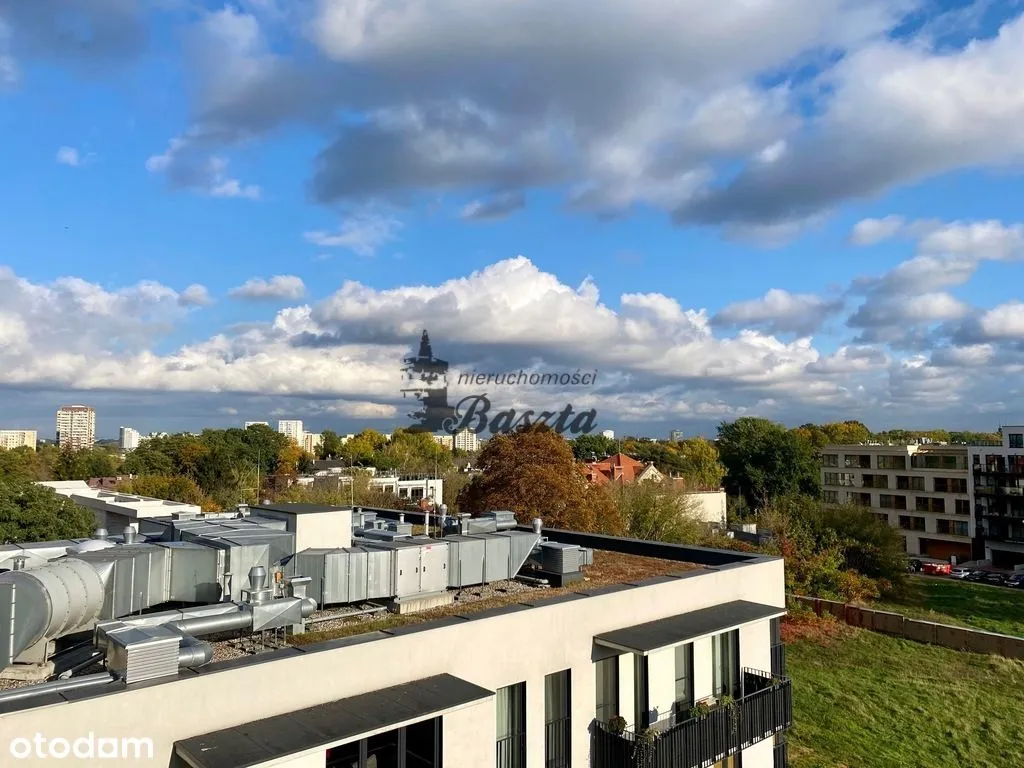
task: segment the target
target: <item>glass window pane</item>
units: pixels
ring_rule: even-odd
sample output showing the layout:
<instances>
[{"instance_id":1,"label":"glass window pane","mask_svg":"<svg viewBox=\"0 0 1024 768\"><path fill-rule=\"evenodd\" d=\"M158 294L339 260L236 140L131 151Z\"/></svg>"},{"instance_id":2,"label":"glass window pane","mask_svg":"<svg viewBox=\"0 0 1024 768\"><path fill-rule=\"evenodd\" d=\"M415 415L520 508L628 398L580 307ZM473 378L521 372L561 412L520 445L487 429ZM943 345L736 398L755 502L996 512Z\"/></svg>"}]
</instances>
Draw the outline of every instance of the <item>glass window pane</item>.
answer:
<instances>
[{"instance_id":1,"label":"glass window pane","mask_svg":"<svg viewBox=\"0 0 1024 768\"><path fill-rule=\"evenodd\" d=\"M595 664L596 686L596 718L603 723L607 723L610 718L618 714L618 671L619 657L612 657L599 661Z\"/></svg>"},{"instance_id":2,"label":"glass window pane","mask_svg":"<svg viewBox=\"0 0 1024 768\"><path fill-rule=\"evenodd\" d=\"M399 764L398 741L399 730L393 730L367 739L367 753L366 768L398 768Z\"/></svg>"}]
</instances>

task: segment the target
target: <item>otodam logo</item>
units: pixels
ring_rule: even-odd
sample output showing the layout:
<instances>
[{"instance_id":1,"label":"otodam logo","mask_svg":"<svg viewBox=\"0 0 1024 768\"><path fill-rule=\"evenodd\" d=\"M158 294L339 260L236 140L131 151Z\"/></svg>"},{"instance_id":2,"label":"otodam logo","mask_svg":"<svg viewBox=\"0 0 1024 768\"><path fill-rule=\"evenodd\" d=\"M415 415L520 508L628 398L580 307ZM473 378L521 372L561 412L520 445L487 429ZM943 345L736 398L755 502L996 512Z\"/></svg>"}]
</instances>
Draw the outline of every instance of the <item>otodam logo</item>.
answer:
<instances>
[{"instance_id":1,"label":"otodam logo","mask_svg":"<svg viewBox=\"0 0 1024 768\"><path fill-rule=\"evenodd\" d=\"M420 340L418 354L405 358L402 368L404 378L403 397L413 395L420 404L419 410L409 413L410 418L416 420L412 427L415 431L442 432L453 435L463 431L480 434L486 431L495 434L511 431L521 426L544 423L558 433L587 434L596 429L596 409L575 412L569 403L559 411L525 411L519 414L513 410L493 411L487 393L466 396L453 406L448 403L449 363L434 356L428 333L425 329ZM469 377L479 379L484 375L487 382L512 384L516 379L515 374L500 374L501 379L491 374ZM596 372L581 375L577 373L571 376L572 383L595 383ZM522 371L517 383L531 383L528 375L524 381ZM549 378L540 378L545 384ZM466 377L460 375L460 382Z\"/></svg>"}]
</instances>

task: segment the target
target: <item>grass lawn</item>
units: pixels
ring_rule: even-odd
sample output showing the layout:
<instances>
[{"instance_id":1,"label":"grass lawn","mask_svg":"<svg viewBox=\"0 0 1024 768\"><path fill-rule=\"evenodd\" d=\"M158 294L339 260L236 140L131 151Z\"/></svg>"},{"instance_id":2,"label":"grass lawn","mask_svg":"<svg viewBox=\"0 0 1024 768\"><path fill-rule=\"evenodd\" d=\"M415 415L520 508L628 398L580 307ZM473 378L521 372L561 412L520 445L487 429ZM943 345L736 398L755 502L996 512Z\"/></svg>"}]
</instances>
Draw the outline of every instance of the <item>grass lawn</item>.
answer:
<instances>
[{"instance_id":1,"label":"grass lawn","mask_svg":"<svg viewBox=\"0 0 1024 768\"><path fill-rule=\"evenodd\" d=\"M1024 591L949 579L922 577L912 577L908 595L897 602L874 603L869 607L898 612L916 618L1013 635L1024 636Z\"/></svg>"},{"instance_id":2,"label":"grass lawn","mask_svg":"<svg viewBox=\"0 0 1024 768\"><path fill-rule=\"evenodd\" d=\"M1024 689L1024 663L998 657L958 652L902 640L872 632L841 627L830 639L813 638L790 641L787 650L788 672L793 681L794 725L789 737L792 768L933 768L938 765L968 768L1003 768L1024 765L1024 741L1021 737L1021 696Z\"/></svg>"}]
</instances>

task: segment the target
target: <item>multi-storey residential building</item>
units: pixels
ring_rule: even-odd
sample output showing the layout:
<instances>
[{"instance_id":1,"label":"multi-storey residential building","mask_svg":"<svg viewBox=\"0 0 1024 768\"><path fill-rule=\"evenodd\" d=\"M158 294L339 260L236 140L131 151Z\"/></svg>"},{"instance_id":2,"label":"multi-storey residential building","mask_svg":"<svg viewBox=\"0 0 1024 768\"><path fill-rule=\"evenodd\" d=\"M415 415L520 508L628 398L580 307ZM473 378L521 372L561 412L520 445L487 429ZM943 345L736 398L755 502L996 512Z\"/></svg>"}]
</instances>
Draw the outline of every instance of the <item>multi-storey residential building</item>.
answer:
<instances>
[{"instance_id":1,"label":"multi-storey residential building","mask_svg":"<svg viewBox=\"0 0 1024 768\"><path fill-rule=\"evenodd\" d=\"M95 443L95 411L91 407L83 405L68 405L59 407L56 417L56 438L58 443L62 448L69 447L75 450L83 448L91 448Z\"/></svg>"},{"instance_id":2,"label":"multi-storey residential building","mask_svg":"<svg viewBox=\"0 0 1024 768\"><path fill-rule=\"evenodd\" d=\"M34 451L37 446L37 430L9 429L11 430L0 430L0 448L9 450L21 447L29 447Z\"/></svg>"},{"instance_id":3,"label":"multi-storey residential building","mask_svg":"<svg viewBox=\"0 0 1024 768\"><path fill-rule=\"evenodd\" d=\"M671 430L669 438L671 442L675 442L682 441L685 437L684 431L680 430Z\"/></svg>"},{"instance_id":4,"label":"multi-storey residential building","mask_svg":"<svg viewBox=\"0 0 1024 768\"><path fill-rule=\"evenodd\" d=\"M996 567L1011 568L1024 565L1024 426L1006 426L1001 428L1002 444L969 447L972 478L969 487L977 537L977 555L981 554Z\"/></svg>"},{"instance_id":5,"label":"multi-storey residential building","mask_svg":"<svg viewBox=\"0 0 1024 768\"><path fill-rule=\"evenodd\" d=\"M285 435L301 446L303 442L303 422L300 420L279 420L277 430L280 433Z\"/></svg>"},{"instance_id":6,"label":"multi-storey residential building","mask_svg":"<svg viewBox=\"0 0 1024 768\"><path fill-rule=\"evenodd\" d=\"M243 429L247 429L252 426L260 425L269 426L268 422L264 421L245 421Z\"/></svg>"},{"instance_id":7,"label":"multi-storey residential building","mask_svg":"<svg viewBox=\"0 0 1024 768\"><path fill-rule=\"evenodd\" d=\"M146 573L167 544L132 544L133 550L67 558L49 567L56 575L41 583L58 593L68 572L97 583L95 592L79 591L117 619L103 620L92 636L107 649L105 669L32 689L0 692L0 753L29 768L50 766L78 736L103 743L134 768L544 768L654 766L690 768L768 768L785 765L784 731L792 722L791 692L778 632L785 607L783 560L751 554L527 527L510 530L378 543L354 536L353 521L340 519L336 509L311 505L271 505L247 520L171 521L166 526L195 529L194 540L222 546L221 538L245 534L247 542L269 541L275 558L296 549L287 566L260 565L249 570L249 589L230 586L229 601L138 616L133 599L91 574L114 572L105 561L117 560L119 574ZM327 640L288 635L280 649L228 658L223 642L211 639L217 626L252 633L265 626L298 625L323 601L341 612L368 589L386 596L399 609L385 628L365 623L348 636ZM560 567L580 577L556 591L523 585L473 608L472 593L499 576L474 575L474 542L495 552L517 552L509 563L488 557L487 573L514 574L535 547L558 550ZM199 567L218 575L223 565L190 538L189 550L169 567L189 593L220 594L183 578ZM335 568L342 556L360 564L409 563L412 553L425 572L372 571ZM42 627L77 628L85 609ZM34 583L31 573L0 574L0 582ZM149 579L138 602L164 599ZM430 606L432 618L411 621L403 614ZM120 564L145 556L136 572ZM242 552L237 540L228 538L233 558ZM312 579L296 569L301 565L316 570ZM26 602L41 589L16 593Z\"/></svg>"},{"instance_id":8,"label":"multi-storey residential building","mask_svg":"<svg viewBox=\"0 0 1024 768\"><path fill-rule=\"evenodd\" d=\"M315 454L322 443L322 433L317 433L303 432L301 445L302 445L304 451L311 454Z\"/></svg>"},{"instance_id":9,"label":"multi-storey residential building","mask_svg":"<svg viewBox=\"0 0 1024 768\"><path fill-rule=\"evenodd\" d=\"M606 429L601 432L601 436L608 439L615 439L615 434L614 430Z\"/></svg>"},{"instance_id":10,"label":"multi-storey residential building","mask_svg":"<svg viewBox=\"0 0 1024 768\"><path fill-rule=\"evenodd\" d=\"M904 537L907 553L944 560L954 556L961 563L972 558L971 505L968 486L967 447L951 445L832 445L822 449L822 482L825 503L849 503L869 508L879 519L900 530Z\"/></svg>"},{"instance_id":11,"label":"multi-storey residential building","mask_svg":"<svg viewBox=\"0 0 1024 768\"><path fill-rule=\"evenodd\" d=\"M448 434L442 434L438 435L436 434L432 436L436 442L443 447L451 450L454 445L453 436Z\"/></svg>"},{"instance_id":12,"label":"multi-storey residential building","mask_svg":"<svg viewBox=\"0 0 1024 768\"><path fill-rule=\"evenodd\" d=\"M470 452L474 452L480 449L480 443L477 434L466 429L463 430L453 435L453 445L454 449Z\"/></svg>"},{"instance_id":13,"label":"multi-storey residential building","mask_svg":"<svg viewBox=\"0 0 1024 768\"><path fill-rule=\"evenodd\" d=\"M130 427L121 426L120 431L119 445L121 451L126 452L135 450L139 445L142 438L140 432Z\"/></svg>"}]
</instances>

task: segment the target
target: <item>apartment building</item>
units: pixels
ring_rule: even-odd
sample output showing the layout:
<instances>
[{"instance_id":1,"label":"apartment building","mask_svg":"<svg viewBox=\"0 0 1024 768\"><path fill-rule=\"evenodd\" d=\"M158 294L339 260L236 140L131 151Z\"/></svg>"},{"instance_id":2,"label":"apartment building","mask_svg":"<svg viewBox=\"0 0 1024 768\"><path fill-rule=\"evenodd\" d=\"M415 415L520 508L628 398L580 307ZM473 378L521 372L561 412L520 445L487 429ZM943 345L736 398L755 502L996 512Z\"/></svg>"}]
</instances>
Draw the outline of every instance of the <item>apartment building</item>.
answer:
<instances>
[{"instance_id":1,"label":"apartment building","mask_svg":"<svg viewBox=\"0 0 1024 768\"><path fill-rule=\"evenodd\" d=\"M141 433L134 428L121 426L119 436L119 447L122 452L129 452L135 450L139 445L142 439Z\"/></svg>"},{"instance_id":2,"label":"apartment building","mask_svg":"<svg viewBox=\"0 0 1024 768\"><path fill-rule=\"evenodd\" d=\"M1000 568L1013 568L1024 565L1024 426L1006 426L1001 428L1002 443L969 447L972 478L969 488L979 550L983 550L985 559Z\"/></svg>"},{"instance_id":3,"label":"apartment building","mask_svg":"<svg viewBox=\"0 0 1024 768\"><path fill-rule=\"evenodd\" d=\"M822 482L825 503L849 503L869 508L879 519L900 530L909 554L940 559L955 557L960 563L972 559L971 502L968 485L968 446L933 445L832 445L822 449Z\"/></svg>"},{"instance_id":4,"label":"apartment building","mask_svg":"<svg viewBox=\"0 0 1024 768\"><path fill-rule=\"evenodd\" d=\"M56 440L61 448L68 447L74 450L93 447L95 443L95 412L93 408L83 405L68 405L59 407L56 416Z\"/></svg>"},{"instance_id":5,"label":"apartment building","mask_svg":"<svg viewBox=\"0 0 1024 768\"><path fill-rule=\"evenodd\" d=\"M301 446L303 442L303 422L300 420L279 420L277 430L278 432L287 436L296 443Z\"/></svg>"},{"instance_id":6,"label":"apartment building","mask_svg":"<svg viewBox=\"0 0 1024 768\"><path fill-rule=\"evenodd\" d=\"M454 446L453 436L448 434L434 434L433 438L437 444L449 450L452 450Z\"/></svg>"},{"instance_id":7,"label":"apartment building","mask_svg":"<svg viewBox=\"0 0 1024 768\"><path fill-rule=\"evenodd\" d=\"M315 455L322 443L322 433L317 433L303 432L301 444L305 452Z\"/></svg>"},{"instance_id":8,"label":"apartment building","mask_svg":"<svg viewBox=\"0 0 1024 768\"><path fill-rule=\"evenodd\" d=\"M480 442L476 433L472 432L467 429L465 429L453 435L453 448L459 450L470 452L474 452L480 449Z\"/></svg>"},{"instance_id":9,"label":"apartment building","mask_svg":"<svg viewBox=\"0 0 1024 768\"><path fill-rule=\"evenodd\" d=\"M8 430L0 430L0 449L5 449L10 450L21 447L28 447L35 451L37 446L37 431L24 429L10 429Z\"/></svg>"},{"instance_id":10,"label":"apartment building","mask_svg":"<svg viewBox=\"0 0 1024 768\"><path fill-rule=\"evenodd\" d=\"M769 768L785 765L785 731L792 722L791 683L786 677L778 622L785 612L783 561L759 555L541 529L539 525L509 531L431 539L412 537L403 546L365 543L360 546L421 552L433 564L436 549L449 549L444 562L463 562L475 540L485 541L487 551L510 535L574 557L589 553L582 580L556 591L530 587L504 592L478 609L456 598L427 621L403 622L401 611L388 626L330 640L288 644L275 651L219 659L193 637L178 647L182 634L225 623L252 626L272 620L278 606L316 598L277 597L270 587L255 589L255 603L210 605L191 619L187 609L175 612L177 631L156 632L161 614L123 619L107 632L108 664L143 682L96 673L51 684L39 691L0 692L0 754L17 754L19 766L50 766L56 745L85 735L134 750L126 763L138 768L553 768L671 765L680 768ZM299 505L295 519L274 533L279 540L314 518L318 546L349 549L307 550L298 562L359 554L330 509ZM451 567L440 577L451 585L475 582L465 571ZM324 571L308 587L318 596L337 574ZM249 582L263 585L268 572L253 567ZM159 653L154 638L173 643L173 653ZM166 666L141 665L144 659L169 657ZM200 536L190 546L201 552Z\"/></svg>"}]
</instances>

